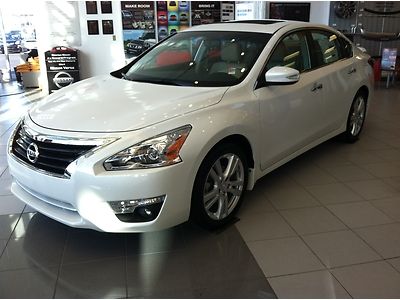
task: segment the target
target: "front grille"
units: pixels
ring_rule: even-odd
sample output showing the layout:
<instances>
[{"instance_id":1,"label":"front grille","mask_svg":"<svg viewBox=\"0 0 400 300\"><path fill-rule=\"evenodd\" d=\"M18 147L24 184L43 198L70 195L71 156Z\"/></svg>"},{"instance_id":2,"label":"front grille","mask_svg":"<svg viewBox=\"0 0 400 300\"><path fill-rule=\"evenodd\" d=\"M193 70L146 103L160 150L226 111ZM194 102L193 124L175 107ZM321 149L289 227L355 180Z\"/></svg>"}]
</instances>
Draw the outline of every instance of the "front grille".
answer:
<instances>
[{"instance_id":1,"label":"front grille","mask_svg":"<svg viewBox=\"0 0 400 300\"><path fill-rule=\"evenodd\" d=\"M95 145L64 144L55 142L50 139L40 141L26 132L24 126L20 126L17 130L12 143L12 152L16 157L35 168L50 173L60 175L65 175L66 168L69 164L88 151L97 146ZM34 162L28 159L28 147L33 148L30 144L35 144L37 147L37 158Z\"/></svg>"}]
</instances>

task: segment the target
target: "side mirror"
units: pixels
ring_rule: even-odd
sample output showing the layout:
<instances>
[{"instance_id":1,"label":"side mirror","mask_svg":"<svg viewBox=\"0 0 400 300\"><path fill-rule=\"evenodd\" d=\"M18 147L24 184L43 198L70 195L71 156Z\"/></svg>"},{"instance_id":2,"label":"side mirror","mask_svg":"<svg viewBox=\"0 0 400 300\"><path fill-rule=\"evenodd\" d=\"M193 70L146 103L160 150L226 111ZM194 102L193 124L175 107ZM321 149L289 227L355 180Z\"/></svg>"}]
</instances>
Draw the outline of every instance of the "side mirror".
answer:
<instances>
[{"instance_id":1,"label":"side mirror","mask_svg":"<svg viewBox=\"0 0 400 300\"><path fill-rule=\"evenodd\" d=\"M284 67L278 66L272 68L266 72L265 77L265 78L267 85L284 85L293 84L299 81L300 77L300 74L298 70L288 67Z\"/></svg>"}]
</instances>

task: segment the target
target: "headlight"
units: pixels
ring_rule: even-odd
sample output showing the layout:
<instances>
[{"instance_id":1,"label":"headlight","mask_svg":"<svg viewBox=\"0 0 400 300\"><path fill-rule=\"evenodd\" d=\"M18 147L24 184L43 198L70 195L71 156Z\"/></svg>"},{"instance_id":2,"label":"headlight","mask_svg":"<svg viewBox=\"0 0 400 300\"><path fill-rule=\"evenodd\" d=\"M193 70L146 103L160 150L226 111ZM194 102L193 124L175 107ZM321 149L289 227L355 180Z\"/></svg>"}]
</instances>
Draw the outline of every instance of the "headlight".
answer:
<instances>
[{"instance_id":1,"label":"headlight","mask_svg":"<svg viewBox=\"0 0 400 300\"><path fill-rule=\"evenodd\" d=\"M159 167L171 165L181 162L179 152L189 134L192 127L188 125L167 132L144 141L125 149L109 158L104 163L104 168L109 171L116 170L127 170L149 168Z\"/></svg>"}]
</instances>

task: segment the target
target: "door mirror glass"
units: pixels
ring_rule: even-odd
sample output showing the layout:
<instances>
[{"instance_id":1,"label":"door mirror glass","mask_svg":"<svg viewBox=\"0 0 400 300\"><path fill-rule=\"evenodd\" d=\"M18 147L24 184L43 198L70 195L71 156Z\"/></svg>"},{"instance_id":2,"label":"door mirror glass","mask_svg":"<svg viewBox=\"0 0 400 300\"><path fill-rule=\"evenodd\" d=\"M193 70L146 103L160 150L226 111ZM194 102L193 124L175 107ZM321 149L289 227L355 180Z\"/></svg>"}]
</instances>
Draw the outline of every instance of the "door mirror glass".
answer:
<instances>
[{"instance_id":1,"label":"door mirror glass","mask_svg":"<svg viewBox=\"0 0 400 300\"><path fill-rule=\"evenodd\" d=\"M299 81L300 75L298 70L288 67L284 67L278 66L272 68L266 72L265 77L265 78L267 85L282 85L293 84Z\"/></svg>"}]
</instances>

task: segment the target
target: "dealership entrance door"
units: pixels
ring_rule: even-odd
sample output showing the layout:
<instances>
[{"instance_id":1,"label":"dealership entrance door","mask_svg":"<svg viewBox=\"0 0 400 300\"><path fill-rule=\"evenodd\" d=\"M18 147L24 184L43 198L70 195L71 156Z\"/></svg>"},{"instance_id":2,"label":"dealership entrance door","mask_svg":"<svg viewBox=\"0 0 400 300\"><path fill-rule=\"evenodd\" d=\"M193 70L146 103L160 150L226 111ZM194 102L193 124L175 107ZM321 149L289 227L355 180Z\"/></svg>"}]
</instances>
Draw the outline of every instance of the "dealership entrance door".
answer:
<instances>
[{"instance_id":1,"label":"dealership entrance door","mask_svg":"<svg viewBox=\"0 0 400 300\"><path fill-rule=\"evenodd\" d=\"M15 71L15 66L25 63L29 53L34 49L37 49L36 40L36 30L34 24L34 16L29 7L22 8L24 7L13 5L9 1L5 1L0 4L0 96L4 96L16 94L24 92L24 88L17 82L21 80Z\"/></svg>"}]
</instances>

